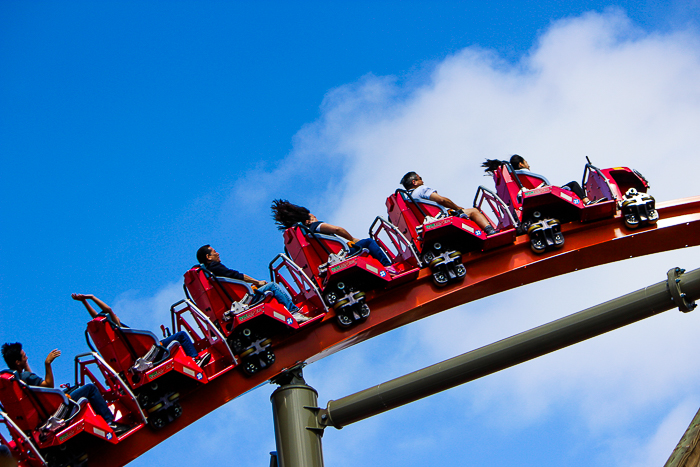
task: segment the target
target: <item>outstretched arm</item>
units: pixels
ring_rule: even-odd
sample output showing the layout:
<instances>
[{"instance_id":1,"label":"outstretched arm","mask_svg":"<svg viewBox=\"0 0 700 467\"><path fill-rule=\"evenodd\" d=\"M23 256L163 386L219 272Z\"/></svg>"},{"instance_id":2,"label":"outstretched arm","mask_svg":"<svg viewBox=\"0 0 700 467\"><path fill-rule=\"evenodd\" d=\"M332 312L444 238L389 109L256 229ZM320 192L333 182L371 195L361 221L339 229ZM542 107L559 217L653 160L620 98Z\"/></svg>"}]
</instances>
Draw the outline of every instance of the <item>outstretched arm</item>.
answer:
<instances>
[{"instance_id":1,"label":"outstretched arm","mask_svg":"<svg viewBox=\"0 0 700 467\"><path fill-rule=\"evenodd\" d=\"M325 223L319 224L319 229L321 233L330 235L335 234L347 240L355 243L359 241L359 239L355 238L345 229L341 227Z\"/></svg>"},{"instance_id":2,"label":"outstretched arm","mask_svg":"<svg viewBox=\"0 0 700 467\"><path fill-rule=\"evenodd\" d=\"M119 326L121 326L121 322L117 316L109 306L104 302L98 298L93 295L89 294L74 294L70 295L74 300L81 301L88 311L92 318L95 318L98 314L90 304L87 300L90 299L94 301L102 311L109 314L111 319Z\"/></svg>"},{"instance_id":3,"label":"outstretched arm","mask_svg":"<svg viewBox=\"0 0 700 467\"><path fill-rule=\"evenodd\" d=\"M42 387L54 388L54 380L52 368L51 364L57 357L61 355L60 350L56 349L50 352L45 361L45 377L43 381L38 385Z\"/></svg>"}]
</instances>

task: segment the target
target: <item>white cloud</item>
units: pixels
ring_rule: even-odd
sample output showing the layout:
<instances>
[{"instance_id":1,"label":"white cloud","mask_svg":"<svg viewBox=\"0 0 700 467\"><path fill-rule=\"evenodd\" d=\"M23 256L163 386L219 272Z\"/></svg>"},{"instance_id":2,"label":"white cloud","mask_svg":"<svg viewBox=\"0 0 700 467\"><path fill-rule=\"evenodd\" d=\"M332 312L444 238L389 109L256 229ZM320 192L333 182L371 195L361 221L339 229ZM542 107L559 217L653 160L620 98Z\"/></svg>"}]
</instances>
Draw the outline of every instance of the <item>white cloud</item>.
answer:
<instances>
[{"instance_id":1,"label":"white cloud","mask_svg":"<svg viewBox=\"0 0 700 467\"><path fill-rule=\"evenodd\" d=\"M598 166L632 166L649 177L657 201L698 195L696 151L700 144L700 50L698 37L689 32L647 34L637 29L623 14L615 10L556 22L518 64L508 64L491 52L471 47L438 63L426 80L415 82L371 75L327 93L320 119L299 131L291 154L276 170L247 173L236 183L230 202L223 208L222 219L238 208L241 194L253 192L246 209L267 210L272 197L286 196L313 209L319 217L346 226L357 236L362 235L375 215L385 215L384 201L407 170L418 170L429 185L464 205L470 204L478 185L493 186L490 178L484 178L479 164L486 158L504 158L518 152L556 184L580 179L586 155ZM657 464L667 457L682 432L687 413L700 398L697 364L692 357L699 314L682 315L676 310L464 386L438 400L462 403L448 422L467 433L526 433L535 426L553 436L574 436L587 465L652 465L642 458L631 463L615 449L640 450ZM697 249L637 259L556 278L461 307L316 363L307 370L309 382L320 390L322 400L340 397L383 380L494 341L658 281L671 266L697 267L700 254ZM376 449L369 444L386 430L398 430L410 438L416 435L406 426L396 427L387 422L401 416L381 416L358 428L324 438L328 459L348 461L348 452L397 452L393 447ZM156 298L143 301L123 297L117 304L131 316L152 312L174 293L172 283ZM385 458L362 457L368 465L388 465Z\"/></svg>"}]
</instances>

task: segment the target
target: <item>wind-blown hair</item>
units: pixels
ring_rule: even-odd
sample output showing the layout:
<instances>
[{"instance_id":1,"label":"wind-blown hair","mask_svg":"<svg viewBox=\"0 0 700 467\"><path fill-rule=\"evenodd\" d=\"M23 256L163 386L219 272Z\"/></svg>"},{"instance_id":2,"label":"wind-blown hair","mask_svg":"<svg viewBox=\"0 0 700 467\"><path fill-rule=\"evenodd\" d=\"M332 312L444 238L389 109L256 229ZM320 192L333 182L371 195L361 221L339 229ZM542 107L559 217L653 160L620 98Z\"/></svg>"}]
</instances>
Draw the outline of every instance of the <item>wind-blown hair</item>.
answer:
<instances>
[{"instance_id":1,"label":"wind-blown hair","mask_svg":"<svg viewBox=\"0 0 700 467\"><path fill-rule=\"evenodd\" d=\"M485 172L489 173L493 173L494 172L504 164L504 162L496 159L486 159L486 161L481 166L485 168Z\"/></svg>"},{"instance_id":2,"label":"wind-blown hair","mask_svg":"<svg viewBox=\"0 0 700 467\"><path fill-rule=\"evenodd\" d=\"M272 201L271 209L272 211L272 216L279 230L284 230L298 223L304 224L309 219L310 212L307 208L293 204L286 200L276 199Z\"/></svg>"},{"instance_id":3,"label":"wind-blown hair","mask_svg":"<svg viewBox=\"0 0 700 467\"><path fill-rule=\"evenodd\" d=\"M5 361L8 367L12 370L17 370L16 366L16 362L22 359L22 343L6 343L2 345L2 354Z\"/></svg>"}]
</instances>

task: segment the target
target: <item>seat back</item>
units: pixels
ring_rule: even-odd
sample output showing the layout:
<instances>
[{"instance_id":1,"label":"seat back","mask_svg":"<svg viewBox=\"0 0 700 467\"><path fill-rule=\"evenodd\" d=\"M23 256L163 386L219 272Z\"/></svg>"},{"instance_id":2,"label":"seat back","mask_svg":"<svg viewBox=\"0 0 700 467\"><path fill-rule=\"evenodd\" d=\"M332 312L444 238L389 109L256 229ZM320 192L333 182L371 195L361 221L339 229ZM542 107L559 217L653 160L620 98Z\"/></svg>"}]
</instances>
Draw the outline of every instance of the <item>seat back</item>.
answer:
<instances>
[{"instance_id":1,"label":"seat back","mask_svg":"<svg viewBox=\"0 0 700 467\"><path fill-rule=\"evenodd\" d=\"M602 171L612 183L613 189L617 187L617 193L613 193L618 200L624 199L624 194L632 187L642 194L648 191L648 185L645 179L639 174L630 168L624 167L614 167L616 168L603 169Z\"/></svg>"},{"instance_id":2,"label":"seat back","mask_svg":"<svg viewBox=\"0 0 700 467\"><path fill-rule=\"evenodd\" d=\"M397 227L402 234L413 241L414 245L419 246L418 235L419 228L425 221L426 217L439 218L449 216L448 209L432 201L419 198L413 198L406 190L398 189L394 194L387 198L386 204L389 221Z\"/></svg>"},{"instance_id":3,"label":"seat back","mask_svg":"<svg viewBox=\"0 0 700 467\"><path fill-rule=\"evenodd\" d=\"M133 366L137 359L146 355L153 346L161 344L153 332L119 327L113 323L105 316L101 315L88 322L87 331L98 352L102 355L103 359L117 372L125 372Z\"/></svg>"},{"instance_id":4,"label":"seat back","mask_svg":"<svg viewBox=\"0 0 700 467\"><path fill-rule=\"evenodd\" d=\"M70 405L67 397L61 390L28 385L19 379L14 371L2 370L0 374L0 400L6 412L23 432L34 431L44 425L49 418L63 405Z\"/></svg>"},{"instance_id":5,"label":"seat back","mask_svg":"<svg viewBox=\"0 0 700 467\"><path fill-rule=\"evenodd\" d=\"M509 163L503 162L501 166L492 172L497 196L511 209L511 213L519 219L521 219L521 213L519 209L522 205L522 203L518 196L521 189L520 181L516 176Z\"/></svg>"},{"instance_id":6,"label":"seat back","mask_svg":"<svg viewBox=\"0 0 700 467\"><path fill-rule=\"evenodd\" d=\"M222 322L225 313L230 310L233 302L248 304L254 296L254 292L250 285L242 281L228 278L218 278L201 266L196 266L185 273L184 278L186 290L199 309L203 312L212 320Z\"/></svg>"},{"instance_id":7,"label":"seat back","mask_svg":"<svg viewBox=\"0 0 700 467\"><path fill-rule=\"evenodd\" d=\"M542 186L547 186L551 184L548 181L544 176L533 173L528 171L520 170L515 170L515 175L518 179L525 190L532 190L538 188Z\"/></svg>"},{"instance_id":8,"label":"seat back","mask_svg":"<svg viewBox=\"0 0 700 467\"><path fill-rule=\"evenodd\" d=\"M285 230L283 235L286 249L291 259L310 277L315 279L318 285L322 285L322 281L319 271L320 266L328 262L330 254L338 254L342 252L349 253L349 248L347 242L339 237L317 233L313 233L306 227L299 224Z\"/></svg>"}]
</instances>

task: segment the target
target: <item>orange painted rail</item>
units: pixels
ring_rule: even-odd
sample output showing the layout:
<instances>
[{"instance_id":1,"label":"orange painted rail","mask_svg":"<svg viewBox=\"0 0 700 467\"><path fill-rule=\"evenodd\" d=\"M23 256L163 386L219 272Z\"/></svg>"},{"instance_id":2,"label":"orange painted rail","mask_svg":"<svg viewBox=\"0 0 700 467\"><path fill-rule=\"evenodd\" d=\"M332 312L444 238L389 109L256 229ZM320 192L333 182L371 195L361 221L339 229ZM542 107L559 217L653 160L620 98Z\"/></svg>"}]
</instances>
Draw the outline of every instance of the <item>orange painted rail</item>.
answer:
<instances>
[{"instance_id":1,"label":"orange painted rail","mask_svg":"<svg viewBox=\"0 0 700 467\"><path fill-rule=\"evenodd\" d=\"M275 347L276 361L272 368L247 378L238 368L230 371L210 383L181 394L182 416L158 432L145 428L117 445L95 445L88 448L90 464L105 467L123 466L190 424L229 401L265 382L285 369L303 361L310 362L401 326L450 308L520 286L574 271L626 259L700 244L700 196L656 205L661 218L656 226L627 230L620 217L588 223L573 223L564 225L565 244L562 249L541 255L533 254L527 236L520 236L514 244L486 252L475 252L464 255L463 260L467 268L467 276L463 282L443 288L434 287L429 269L423 269L416 280L368 298L372 313L367 320L349 329L340 329L330 312L320 324L290 336Z\"/></svg>"}]
</instances>

